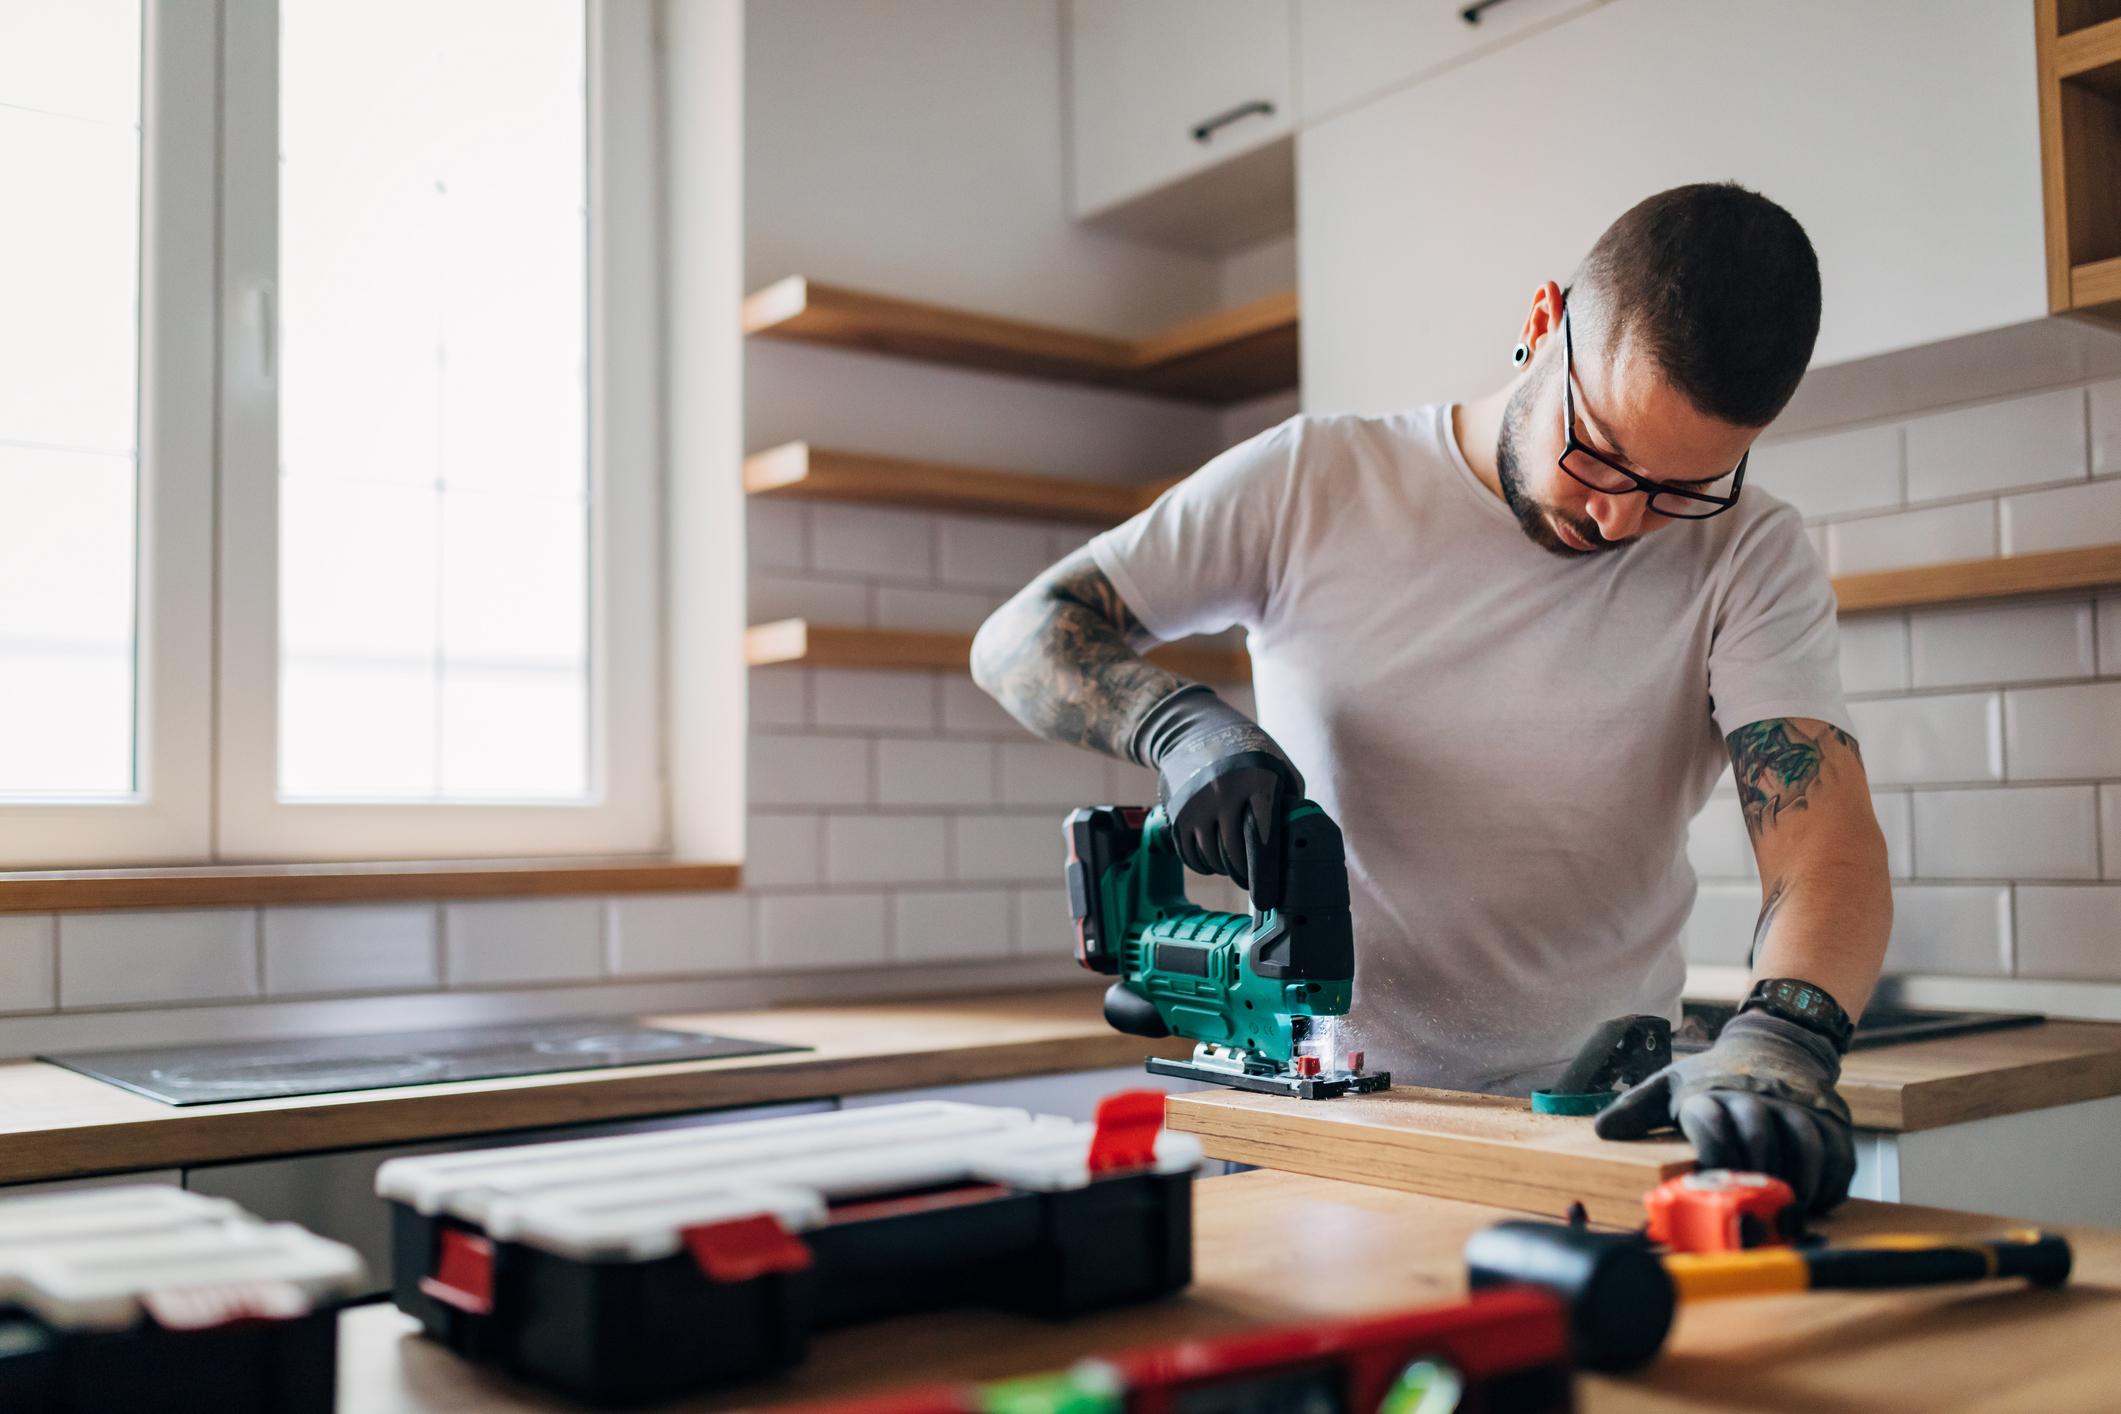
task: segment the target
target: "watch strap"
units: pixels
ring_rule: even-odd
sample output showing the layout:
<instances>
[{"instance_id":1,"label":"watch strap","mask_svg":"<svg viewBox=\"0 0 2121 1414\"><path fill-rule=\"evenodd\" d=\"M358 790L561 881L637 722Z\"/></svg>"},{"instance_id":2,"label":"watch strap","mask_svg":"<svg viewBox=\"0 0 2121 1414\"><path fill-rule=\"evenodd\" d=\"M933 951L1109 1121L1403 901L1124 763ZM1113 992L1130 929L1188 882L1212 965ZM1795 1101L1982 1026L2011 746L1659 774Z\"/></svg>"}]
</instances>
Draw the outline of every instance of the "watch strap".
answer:
<instances>
[{"instance_id":1,"label":"watch strap","mask_svg":"<svg viewBox=\"0 0 2121 1414\"><path fill-rule=\"evenodd\" d=\"M1759 1010L1784 1019L1824 1037L1832 1043L1838 1053L1846 1055L1855 1028L1854 1023L1835 999L1823 989L1801 979L1777 978L1762 980L1755 984L1739 1008L1740 1013Z\"/></svg>"}]
</instances>

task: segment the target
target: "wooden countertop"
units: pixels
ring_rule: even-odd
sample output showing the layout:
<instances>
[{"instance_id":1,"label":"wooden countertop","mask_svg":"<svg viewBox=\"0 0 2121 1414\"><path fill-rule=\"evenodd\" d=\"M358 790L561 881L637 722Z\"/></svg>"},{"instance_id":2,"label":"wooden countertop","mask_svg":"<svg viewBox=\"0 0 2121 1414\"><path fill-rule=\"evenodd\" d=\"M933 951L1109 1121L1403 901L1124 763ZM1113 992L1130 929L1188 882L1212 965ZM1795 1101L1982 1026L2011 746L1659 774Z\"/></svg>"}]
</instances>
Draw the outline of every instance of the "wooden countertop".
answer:
<instances>
[{"instance_id":1,"label":"wooden countertop","mask_svg":"<svg viewBox=\"0 0 2121 1414\"><path fill-rule=\"evenodd\" d=\"M1456 1299L1465 1291L1460 1252L1469 1234L1514 1212L1304 1176L1263 1171L1201 1181L1196 1190L1196 1281L1181 1298L1055 1324L978 1309L914 1316L822 1334L804 1365L783 1377L660 1408L682 1414L861 1396L920 1381L994 1379L1064 1367L1084 1356L1257 1326L1378 1312ZM1577 1406L1584 1414L1815 1411L1933 1414L1937 1410L2087 1414L2115 1407L2113 1337L2121 1310L2121 1233L2068 1228L2077 1256L2072 1285L2058 1292L2034 1291L2017 1282L1900 1292L1811 1294L1702 1304L1683 1310L1661 1359L1629 1378L1583 1376ZM463 1362L412 1333L416 1325L390 1306L347 1311L341 1325L339 1414L531 1414L579 1407ZM2006 1226L1999 1219L1856 1200L1819 1225L1836 1238L1895 1231L1994 1235Z\"/></svg>"},{"instance_id":2,"label":"wooden countertop","mask_svg":"<svg viewBox=\"0 0 2121 1414\"><path fill-rule=\"evenodd\" d=\"M0 1062L0 1184L253 1159L342 1148L410 1143L441 1137L1131 1065L1150 1052L1181 1059L1191 1048L1178 1041L1151 1042L1113 1032L1101 1019L1099 985L969 996L647 1018L740 1036L816 1047L815 1051L227 1104L171 1107L40 1061ZM1856 1053L1849 1058L1841 1087L1859 1126L1913 1131L2121 1093L2121 1023L2051 1022L2041 1026Z\"/></svg>"},{"instance_id":3,"label":"wooden countertop","mask_svg":"<svg viewBox=\"0 0 2121 1414\"><path fill-rule=\"evenodd\" d=\"M1149 1041L1115 1032L1101 1019L1101 986L1040 991L643 1018L652 1022L815 1048L809 1051L235 1103L172 1107L56 1066L32 1060L0 1064L0 1184L185 1166L536 1127L1126 1066L1153 1052L1178 1058L1190 1054L1190 1043Z\"/></svg>"}]
</instances>

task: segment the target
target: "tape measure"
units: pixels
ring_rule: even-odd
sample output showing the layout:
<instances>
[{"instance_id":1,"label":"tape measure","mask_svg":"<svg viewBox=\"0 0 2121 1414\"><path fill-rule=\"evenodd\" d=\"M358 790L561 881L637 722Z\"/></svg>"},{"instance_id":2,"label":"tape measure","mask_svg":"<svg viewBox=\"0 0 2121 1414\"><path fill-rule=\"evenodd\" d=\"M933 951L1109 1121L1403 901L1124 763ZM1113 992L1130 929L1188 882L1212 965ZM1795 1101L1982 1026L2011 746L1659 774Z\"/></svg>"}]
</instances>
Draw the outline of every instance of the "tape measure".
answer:
<instances>
[{"instance_id":1,"label":"tape measure","mask_svg":"<svg viewBox=\"0 0 2121 1414\"><path fill-rule=\"evenodd\" d=\"M1717 1252L1790 1245L1803 1235L1802 1215L1791 1188L1780 1179L1760 1173L1711 1168L1668 1180L1644 1196L1648 1238L1675 1252Z\"/></svg>"}]
</instances>

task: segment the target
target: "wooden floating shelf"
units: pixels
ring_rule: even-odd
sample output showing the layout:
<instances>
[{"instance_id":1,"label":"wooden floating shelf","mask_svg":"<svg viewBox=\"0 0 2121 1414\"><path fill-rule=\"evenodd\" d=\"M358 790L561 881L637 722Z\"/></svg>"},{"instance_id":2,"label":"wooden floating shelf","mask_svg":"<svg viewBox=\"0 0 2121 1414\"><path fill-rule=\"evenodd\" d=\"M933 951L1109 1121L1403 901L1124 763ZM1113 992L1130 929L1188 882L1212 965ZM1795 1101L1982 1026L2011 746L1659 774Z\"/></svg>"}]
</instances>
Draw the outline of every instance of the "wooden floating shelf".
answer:
<instances>
[{"instance_id":1,"label":"wooden floating shelf","mask_svg":"<svg viewBox=\"0 0 2121 1414\"><path fill-rule=\"evenodd\" d=\"M1838 577L1832 581L1843 616L1986 602L2046 594L2093 591L2121 587L2121 544L2010 557L1958 562Z\"/></svg>"},{"instance_id":2,"label":"wooden floating shelf","mask_svg":"<svg viewBox=\"0 0 2121 1414\"><path fill-rule=\"evenodd\" d=\"M611 858L353 864L235 865L132 869L62 870L0 873L0 913L37 913L54 911L258 906L735 890L741 885L741 865L621 857Z\"/></svg>"},{"instance_id":3,"label":"wooden floating shelf","mask_svg":"<svg viewBox=\"0 0 2121 1414\"><path fill-rule=\"evenodd\" d=\"M743 304L744 333L884 354L989 372L1128 390L1214 405L1235 403L1294 388L1298 382L1298 302L1294 290L1192 321L1142 340L1126 340L865 293L793 275L750 295Z\"/></svg>"},{"instance_id":4,"label":"wooden floating shelf","mask_svg":"<svg viewBox=\"0 0 2121 1414\"><path fill-rule=\"evenodd\" d=\"M823 449L796 441L746 457L743 486L748 494L781 498L863 504L1105 525L1114 525L1141 511L1174 481L1140 485L1118 485Z\"/></svg>"},{"instance_id":5,"label":"wooden floating shelf","mask_svg":"<svg viewBox=\"0 0 2121 1414\"><path fill-rule=\"evenodd\" d=\"M2121 14L2110 0L2035 0L2036 58L2049 305L2051 313L2072 313L2121 328Z\"/></svg>"},{"instance_id":6,"label":"wooden floating shelf","mask_svg":"<svg viewBox=\"0 0 2121 1414\"><path fill-rule=\"evenodd\" d=\"M746 634L746 659L749 666L790 665L844 668L949 671L969 671L972 635L817 625L798 618L749 627ZM1251 675L1249 655L1243 651L1166 645L1151 649L1146 656L1152 662L1180 675L1210 683L1245 682Z\"/></svg>"}]
</instances>

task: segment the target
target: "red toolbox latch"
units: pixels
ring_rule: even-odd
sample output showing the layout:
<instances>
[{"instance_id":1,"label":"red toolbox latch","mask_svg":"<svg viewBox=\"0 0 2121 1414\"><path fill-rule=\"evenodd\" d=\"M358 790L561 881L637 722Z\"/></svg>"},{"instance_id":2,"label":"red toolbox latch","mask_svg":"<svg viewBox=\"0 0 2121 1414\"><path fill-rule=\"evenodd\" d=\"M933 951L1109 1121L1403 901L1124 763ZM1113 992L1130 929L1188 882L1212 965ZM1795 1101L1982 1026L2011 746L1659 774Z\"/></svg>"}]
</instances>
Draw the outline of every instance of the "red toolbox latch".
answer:
<instances>
[{"instance_id":1,"label":"red toolbox latch","mask_svg":"<svg viewBox=\"0 0 2121 1414\"><path fill-rule=\"evenodd\" d=\"M1093 1174L1148 1167L1155 1163L1155 1139L1162 1127L1166 1097L1163 1091L1142 1089L1118 1092L1101 1099L1095 1117L1096 1129L1088 1152L1088 1171Z\"/></svg>"},{"instance_id":2,"label":"red toolbox latch","mask_svg":"<svg viewBox=\"0 0 2121 1414\"><path fill-rule=\"evenodd\" d=\"M717 1283L735 1284L771 1273L789 1273L810 1268L814 1257L808 1245L785 1229L773 1214L759 1214L748 1217L687 1228L680 1234L705 1275Z\"/></svg>"},{"instance_id":3,"label":"red toolbox latch","mask_svg":"<svg viewBox=\"0 0 2121 1414\"><path fill-rule=\"evenodd\" d=\"M420 1279L419 1290L432 1299L474 1315L489 1315L492 1311L494 1245L490 1240L459 1229L445 1228L441 1233L434 1274Z\"/></svg>"}]
</instances>

